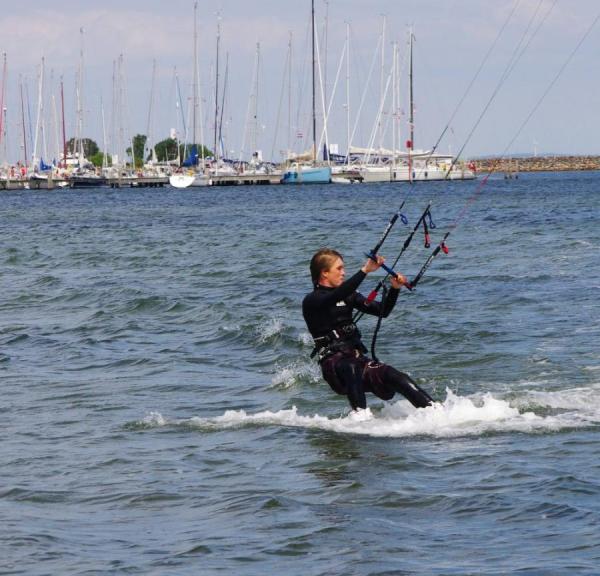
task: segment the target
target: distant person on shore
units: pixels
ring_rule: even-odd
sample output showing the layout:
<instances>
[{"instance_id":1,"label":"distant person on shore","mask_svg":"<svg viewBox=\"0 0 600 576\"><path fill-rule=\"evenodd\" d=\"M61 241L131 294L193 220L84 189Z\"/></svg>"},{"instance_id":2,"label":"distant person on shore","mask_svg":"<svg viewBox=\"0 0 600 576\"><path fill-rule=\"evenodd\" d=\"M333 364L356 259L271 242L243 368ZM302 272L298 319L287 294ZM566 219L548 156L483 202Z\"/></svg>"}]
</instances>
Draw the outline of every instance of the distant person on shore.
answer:
<instances>
[{"instance_id":1,"label":"distant person on shore","mask_svg":"<svg viewBox=\"0 0 600 576\"><path fill-rule=\"evenodd\" d=\"M361 339L361 334L352 319L354 309L372 315L387 317L395 306L401 285L406 284L406 278L400 274L391 278L391 287L383 302L370 301L356 290L368 274L380 268L385 260L379 255L376 260L368 259L359 271L346 281L343 256L338 252L327 247L316 252L311 259L310 268L314 290L305 296L302 306L304 319L315 343L315 351L318 355L323 377L336 393L347 396L353 410L367 408L365 392L370 392L384 400L390 400L397 392L402 394L416 407L426 407L434 402L409 376L388 365L374 361L366 355L367 350Z\"/></svg>"}]
</instances>

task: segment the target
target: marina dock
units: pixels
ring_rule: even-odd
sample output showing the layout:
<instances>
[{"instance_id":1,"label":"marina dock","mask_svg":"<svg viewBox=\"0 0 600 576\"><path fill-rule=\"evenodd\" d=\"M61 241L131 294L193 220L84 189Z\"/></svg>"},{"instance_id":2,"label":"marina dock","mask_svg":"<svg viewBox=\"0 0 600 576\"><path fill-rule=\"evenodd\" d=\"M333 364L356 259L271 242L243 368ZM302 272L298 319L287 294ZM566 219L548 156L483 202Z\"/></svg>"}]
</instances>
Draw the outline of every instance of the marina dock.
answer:
<instances>
[{"instance_id":1,"label":"marina dock","mask_svg":"<svg viewBox=\"0 0 600 576\"><path fill-rule=\"evenodd\" d=\"M54 179L31 178L29 179L0 179L0 190L21 190L25 189L34 190L51 190L59 188L76 188L83 187L76 184L68 179L60 178ZM150 177L146 176L135 177L113 178L108 178L102 181L99 187L120 188L146 188L163 187L169 185L169 179L165 176ZM89 185L85 187L94 187Z\"/></svg>"},{"instance_id":2,"label":"marina dock","mask_svg":"<svg viewBox=\"0 0 600 576\"><path fill-rule=\"evenodd\" d=\"M169 179L165 176L132 176L134 177L112 178L106 178L106 186L114 189L131 187L129 188L148 188L163 187L169 184Z\"/></svg>"},{"instance_id":3,"label":"marina dock","mask_svg":"<svg viewBox=\"0 0 600 576\"><path fill-rule=\"evenodd\" d=\"M238 174L233 174L213 175L210 177L211 185L216 186L247 185L263 185L280 184L281 180L281 174L279 173L268 174L246 173L242 173Z\"/></svg>"}]
</instances>

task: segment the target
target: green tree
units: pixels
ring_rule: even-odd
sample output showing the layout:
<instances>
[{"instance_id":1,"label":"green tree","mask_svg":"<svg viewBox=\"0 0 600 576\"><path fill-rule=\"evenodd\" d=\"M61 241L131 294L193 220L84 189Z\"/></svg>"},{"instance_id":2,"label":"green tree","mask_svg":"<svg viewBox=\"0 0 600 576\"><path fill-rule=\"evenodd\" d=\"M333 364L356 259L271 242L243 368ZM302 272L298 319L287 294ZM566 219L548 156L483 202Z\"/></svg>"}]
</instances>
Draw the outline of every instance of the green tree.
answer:
<instances>
[{"instance_id":1,"label":"green tree","mask_svg":"<svg viewBox=\"0 0 600 576\"><path fill-rule=\"evenodd\" d=\"M177 158L177 141L171 138L168 138L157 143L154 147L156 152L157 158L159 162L166 162L174 160Z\"/></svg>"},{"instance_id":2,"label":"green tree","mask_svg":"<svg viewBox=\"0 0 600 576\"><path fill-rule=\"evenodd\" d=\"M111 156L100 151L99 151L89 158L93 165L97 167L103 167L104 158L106 157L108 167L112 165L112 161Z\"/></svg>"},{"instance_id":3,"label":"green tree","mask_svg":"<svg viewBox=\"0 0 600 576\"><path fill-rule=\"evenodd\" d=\"M173 161L177 159L177 141L171 138L168 138L154 145L157 156L159 162ZM191 145L179 144L179 155L180 161L183 161L191 149ZM212 156L212 152L206 147L199 144L196 144L200 160L202 157L202 149L204 153L205 158Z\"/></svg>"},{"instance_id":4,"label":"green tree","mask_svg":"<svg viewBox=\"0 0 600 576\"><path fill-rule=\"evenodd\" d=\"M135 158L135 168L141 168L145 161L144 154L145 150L145 146L147 139L146 135L137 134L137 135L133 137L132 141L134 160ZM125 151L131 158L132 154L132 148L130 147Z\"/></svg>"},{"instance_id":5,"label":"green tree","mask_svg":"<svg viewBox=\"0 0 600 576\"><path fill-rule=\"evenodd\" d=\"M81 142L83 146L84 156L89 159L99 152L99 148L97 144L94 140L87 138L82 138ZM80 148L79 140L74 139L76 138L71 138L67 143L67 149L69 153L73 154L79 152Z\"/></svg>"}]
</instances>

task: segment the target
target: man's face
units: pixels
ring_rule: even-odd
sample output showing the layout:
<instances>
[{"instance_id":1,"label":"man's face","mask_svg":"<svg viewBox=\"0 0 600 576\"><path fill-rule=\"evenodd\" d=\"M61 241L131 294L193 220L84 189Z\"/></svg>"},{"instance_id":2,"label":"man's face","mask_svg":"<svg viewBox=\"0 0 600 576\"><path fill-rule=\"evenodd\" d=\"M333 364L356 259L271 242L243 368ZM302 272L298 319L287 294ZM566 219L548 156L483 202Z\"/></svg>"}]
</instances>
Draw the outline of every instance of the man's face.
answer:
<instances>
[{"instance_id":1,"label":"man's face","mask_svg":"<svg viewBox=\"0 0 600 576\"><path fill-rule=\"evenodd\" d=\"M327 270L322 272L320 284L326 286L336 288L341 285L344 281L345 275L345 268L344 263L342 259L338 257L334 262L331 267Z\"/></svg>"}]
</instances>

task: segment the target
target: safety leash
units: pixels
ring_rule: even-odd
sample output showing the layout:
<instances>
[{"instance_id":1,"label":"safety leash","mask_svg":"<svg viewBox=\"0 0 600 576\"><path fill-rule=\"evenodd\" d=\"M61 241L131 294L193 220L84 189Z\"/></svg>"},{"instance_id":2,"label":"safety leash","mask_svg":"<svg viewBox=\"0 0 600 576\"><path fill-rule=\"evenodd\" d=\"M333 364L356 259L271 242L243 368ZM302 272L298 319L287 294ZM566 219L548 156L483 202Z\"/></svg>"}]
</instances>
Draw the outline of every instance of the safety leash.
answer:
<instances>
[{"instance_id":1,"label":"safety leash","mask_svg":"<svg viewBox=\"0 0 600 576\"><path fill-rule=\"evenodd\" d=\"M382 305L372 337L371 344L371 357L377 364L379 361L375 351L376 347L376 342L379 331L382 323L383 317L383 305L387 297L387 289L384 284L382 295Z\"/></svg>"}]
</instances>

